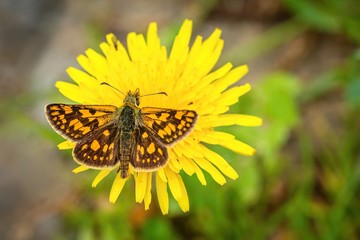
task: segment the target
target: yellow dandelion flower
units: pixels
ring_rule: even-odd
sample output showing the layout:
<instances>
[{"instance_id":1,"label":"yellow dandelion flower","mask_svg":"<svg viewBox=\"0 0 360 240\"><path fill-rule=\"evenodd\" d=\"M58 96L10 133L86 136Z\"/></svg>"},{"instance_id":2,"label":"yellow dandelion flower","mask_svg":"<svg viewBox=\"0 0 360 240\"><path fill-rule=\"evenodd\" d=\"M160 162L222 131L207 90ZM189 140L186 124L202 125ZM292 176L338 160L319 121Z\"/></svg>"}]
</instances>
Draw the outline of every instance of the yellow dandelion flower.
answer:
<instances>
[{"instance_id":1,"label":"yellow dandelion flower","mask_svg":"<svg viewBox=\"0 0 360 240\"><path fill-rule=\"evenodd\" d=\"M73 149L74 159L81 165L73 171L77 173L93 168L101 170L93 181L92 187L96 187L114 169L119 169L111 188L109 200L114 203L118 198L127 180L133 175L135 182L135 202L143 203L147 210L152 199L152 187L156 186L156 194L162 214L168 213L169 207L168 188L184 213L189 210L189 201L185 185L180 175L181 170L190 175L195 174L202 185L206 185L203 170L209 173L214 180L221 185L226 183L225 176L235 180L239 176L236 172L221 155L207 148L204 144L219 145L240 154L249 156L255 154L255 149L237 139L231 134L213 129L219 126L239 125L244 126L259 126L263 122L259 117L239 114L226 114L230 106L237 102L239 97L251 90L250 85L232 86L249 71L246 65L235 67L228 63L217 69L212 71L220 56L224 41L220 38L221 32L218 28L205 40L198 35L191 46L189 45L192 31L192 22L186 19L180 29L169 54L165 46L161 45L157 32L157 23L150 23L145 39L143 34L129 33L127 37L127 50L113 34L106 35L106 42L99 44L103 54L90 49L76 59L85 71L71 67L66 70L75 83L57 82L56 86L63 95L80 105L52 104L46 107L47 118L55 130L69 140L58 145L60 149Z\"/></svg>"}]
</instances>

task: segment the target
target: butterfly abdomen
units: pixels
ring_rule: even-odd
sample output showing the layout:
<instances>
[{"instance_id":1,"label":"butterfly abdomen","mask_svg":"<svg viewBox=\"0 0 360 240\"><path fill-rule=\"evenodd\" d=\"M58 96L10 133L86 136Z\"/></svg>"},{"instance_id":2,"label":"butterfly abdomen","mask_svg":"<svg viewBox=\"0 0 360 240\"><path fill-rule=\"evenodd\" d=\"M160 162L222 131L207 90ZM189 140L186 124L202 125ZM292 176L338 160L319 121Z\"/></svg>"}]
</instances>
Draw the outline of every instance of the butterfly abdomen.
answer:
<instances>
[{"instance_id":1,"label":"butterfly abdomen","mask_svg":"<svg viewBox=\"0 0 360 240\"><path fill-rule=\"evenodd\" d=\"M131 146L134 144L132 140L134 139L135 119L135 111L132 107L128 106L125 106L121 112L119 119L120 141L119 145L120 149L119 160L120 164L119 168L120 174L122 178L126 178L128 176L129 164L131 160L132 155L131 153L131 149L135 146Z\"/></svg>"}]
</instances>

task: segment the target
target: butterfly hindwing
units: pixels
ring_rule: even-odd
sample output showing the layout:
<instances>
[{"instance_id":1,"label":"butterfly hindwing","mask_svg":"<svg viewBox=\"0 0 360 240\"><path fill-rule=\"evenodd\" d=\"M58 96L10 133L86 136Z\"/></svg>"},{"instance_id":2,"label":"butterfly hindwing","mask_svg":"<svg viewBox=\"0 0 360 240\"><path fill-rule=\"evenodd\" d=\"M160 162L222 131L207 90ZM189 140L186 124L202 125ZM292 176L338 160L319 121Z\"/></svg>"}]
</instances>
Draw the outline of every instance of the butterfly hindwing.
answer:
<instances>
[{"instance_id":1,"label":"butterfly hindwing","mask_svg":"<svg viewBox=\"0 0 360 240\"><path fill-rule=\"evenodd\" d=\"M93 168L97 169L112 168L118 163L119 159L119 144L119 135L120 133L117 128L112 127L108 125L96 131L88 137L83 139L77 143L73 150L73 156L76 161L80 164Z\"/></svg>"},{"instance_id":2,"label":"butterfly hindwing","mask_svg":"<svg viewBox=\"0 0 360 240\"><path fill-rule=\"evenodd\" d=\"M114 120L114 112L118 109L114 106L108 105L80 105L58 104L48 104L45 108L47 118L49 122L56 132L57 132L66 139L74 141L78 141L90 134L94 131Z\"/></svg>"},{"instance_id":3,"label":"butterfly hindwing","mask_svg":"<svg viewBox=\"0 0 360 240\"><path fill-rule=\"evenodd\" d=\"M195 111L189 110L180 110L157 108L145 107L141 109L141 115L143 124L148 128L152 130L151 131L160 142L166 146L173 146L177 142L182 139L191 132L196 122L198 116Z\"/></svg>"},{"instance_id":4,"label":"butterfly hindwing","mask_svg":"<svg viewBox=\"0 0 360 240\"><path fill-rule=\"evenodd\" d=\"M153 171L164 166L168 160L168 154L167 149L153 134L150 130L145 127L140 127L135 130L134 136L135 138L135 145L133 149L134 150L132 154L131 163L135 170L140 171Z\"/></svg>"}]
</instances>

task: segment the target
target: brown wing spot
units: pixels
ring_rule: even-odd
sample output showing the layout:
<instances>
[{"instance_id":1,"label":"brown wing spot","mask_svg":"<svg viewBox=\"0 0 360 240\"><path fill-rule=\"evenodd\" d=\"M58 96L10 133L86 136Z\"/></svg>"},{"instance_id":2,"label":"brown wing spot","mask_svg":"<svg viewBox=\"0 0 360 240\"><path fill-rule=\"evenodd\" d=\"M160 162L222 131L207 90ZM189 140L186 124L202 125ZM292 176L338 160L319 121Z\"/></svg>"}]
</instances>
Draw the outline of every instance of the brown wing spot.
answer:
<instances>
[{"instance_id":1,"label":"brown wing spot","mask_svg":"<svg viewBox=\"0 0 360 240\"><path fill-rule=\"evenodd\" d=\"M147 153L151 154L155 152L156 148L155 149L155 144L152 142L147 148Z\"/></svg>"},{"instance_id":2,"label":"brown wing spot","mask_svg":"<svg viewBox=\"0 0 360 240\"><path fill-rule=\"evenodd\" d=\"M97 151L100 147L100 145L98 141L96 140L92 140L94 141L90 144L92 145L90 146L93 151Z\"/></svg>"}]
</instances>

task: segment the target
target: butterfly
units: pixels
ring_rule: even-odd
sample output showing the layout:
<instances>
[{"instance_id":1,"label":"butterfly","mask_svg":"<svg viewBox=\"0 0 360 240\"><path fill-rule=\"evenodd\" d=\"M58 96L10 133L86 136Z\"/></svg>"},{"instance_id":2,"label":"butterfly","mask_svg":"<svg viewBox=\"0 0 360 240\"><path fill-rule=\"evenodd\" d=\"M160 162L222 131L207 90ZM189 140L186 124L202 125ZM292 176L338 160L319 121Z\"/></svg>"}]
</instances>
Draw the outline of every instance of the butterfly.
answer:
<instances>
[{"instance_id":1,"label":"butterfly","mask_svg":"<svg viewBox=\"0 0 360 240\"><path fill-rule=\"evenodd\" d=\"M193 129L198 117L197 113L192 110L179 110L163 108L147 107L139 108L140 102L140 97L139 88L133 92L131 91L125 96L122 107L118 107L110 105L94 105L64 104L56 103L45 106L45 114L49 123L55 131L66 139L76 143L72 153L75 161L80 164L95 169L100 169L113 168L118 165L121 178L127 178L129 175L129 165L131 165L135 171L144 172L154 171L166 165L169 158L167 149L188 135Z\"/></svg>"}]
</instances>

